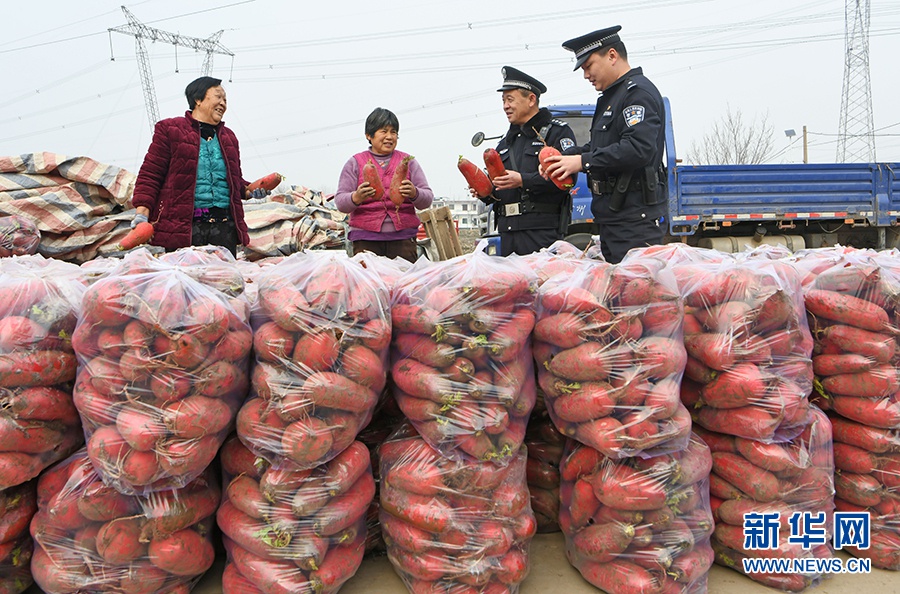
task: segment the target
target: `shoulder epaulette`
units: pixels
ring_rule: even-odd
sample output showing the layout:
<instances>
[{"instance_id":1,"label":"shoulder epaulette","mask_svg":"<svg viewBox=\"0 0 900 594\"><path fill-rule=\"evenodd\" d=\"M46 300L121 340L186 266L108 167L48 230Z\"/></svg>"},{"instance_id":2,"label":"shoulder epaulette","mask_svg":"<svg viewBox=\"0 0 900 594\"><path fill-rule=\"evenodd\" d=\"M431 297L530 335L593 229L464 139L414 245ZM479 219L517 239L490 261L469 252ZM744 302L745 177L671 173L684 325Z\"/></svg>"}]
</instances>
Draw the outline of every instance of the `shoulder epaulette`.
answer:
<instances>
[{"instance_id":1,"label":"shoulder epaulette","mask_svg":"<svg viewBox=\"0 0 900 594\"><path fill-rule=\"evenodd\" d=\"M568 125L564 121L557 119L553 118L551 121L552 124L560 126L563 126Z\"/></svg>"}]
</instances>

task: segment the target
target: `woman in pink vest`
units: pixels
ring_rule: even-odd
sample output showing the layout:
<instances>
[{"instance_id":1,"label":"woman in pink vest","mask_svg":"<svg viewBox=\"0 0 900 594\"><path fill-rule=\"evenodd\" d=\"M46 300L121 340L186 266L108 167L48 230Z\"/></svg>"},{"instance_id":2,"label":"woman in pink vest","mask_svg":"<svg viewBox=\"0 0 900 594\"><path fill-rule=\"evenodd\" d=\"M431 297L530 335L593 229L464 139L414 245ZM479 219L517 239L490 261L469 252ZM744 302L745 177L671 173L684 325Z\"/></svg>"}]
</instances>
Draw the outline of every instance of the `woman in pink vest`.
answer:
<instances>
[{"instance_id":1,"label":"woman in pink vest","mask_svg":"<svg viewBox=\"0 0 900 594\"><path fill-rule=\"evenodd\" d=\"M400 122L395 114L385 108L376 108L367 118L365 124L365 136L370 145L368 150L358 153L348 160L341 173L335 198L336 207L341 211L350 214L349 220L350 230L348 238L352 243L354 254L367 251L390 258L401 257L412 262L417 259L416 235L420 223L415 209L427 209L433 202L433 193L421 168L416 160L409 161L408 177L400 184L400 194L404 200L398 207L389 198L389 189L395 171L407 154L396 150ZM385 190L382 199L375 199L376 189L363 180L363 167L370 162L374 163Z\"/></svg>"}]
</instances>

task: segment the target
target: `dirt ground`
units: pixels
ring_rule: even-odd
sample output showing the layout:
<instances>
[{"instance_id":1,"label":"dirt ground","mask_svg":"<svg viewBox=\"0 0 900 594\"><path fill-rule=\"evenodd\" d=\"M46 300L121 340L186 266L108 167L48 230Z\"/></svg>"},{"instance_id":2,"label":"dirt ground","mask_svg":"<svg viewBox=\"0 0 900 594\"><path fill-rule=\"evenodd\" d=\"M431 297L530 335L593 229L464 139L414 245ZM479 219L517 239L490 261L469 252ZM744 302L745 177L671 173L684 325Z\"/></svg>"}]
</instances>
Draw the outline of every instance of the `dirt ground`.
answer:
<instances>
[{"instance_id":1,"label":"dirt ground","mask_svg":"<svg viewBox=\"0 0 900 594\"><path fill-rule=\"evenodd\" d=\"M460 245L462 249L463 253L469 253L473 251L476 244L477 244L480 234L479 230L475 229L459 229L459 235Z\"/></svg>"}]
</instances>

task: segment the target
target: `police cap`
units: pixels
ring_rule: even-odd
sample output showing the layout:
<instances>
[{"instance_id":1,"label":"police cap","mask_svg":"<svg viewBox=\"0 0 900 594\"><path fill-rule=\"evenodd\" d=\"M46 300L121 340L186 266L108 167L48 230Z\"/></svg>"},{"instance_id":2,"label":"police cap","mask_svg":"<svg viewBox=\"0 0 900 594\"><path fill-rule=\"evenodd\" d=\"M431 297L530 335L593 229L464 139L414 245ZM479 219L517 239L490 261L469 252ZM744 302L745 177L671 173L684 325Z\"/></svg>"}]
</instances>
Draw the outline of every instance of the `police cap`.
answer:
<instances>
[{"instance_id":1,"label":"police cap","mask_svg":"<svg viewBox=\"0 0 900 594\"><path fill-rule=\"evenodd\" d=\"M502 86L496 91L501 92L516 89L523 89L534 93L539 96L547 91L546 86L538 80L519 70L510 66L504 66L501 71L504 81Z\"/></svg>"},{"instance_id":2,"label":"police cap","mask_svg":"<svg viewBox=\"0 0 900 594\"><path fill-rule=\"evenodd\" d=\"M578 70L593 52L610 46L620 40L618 33L621 29L621 26L615 26L595 31L564 42L562 46L575 54L576 62L574 70Z\"/></svg>"}]
</instances>

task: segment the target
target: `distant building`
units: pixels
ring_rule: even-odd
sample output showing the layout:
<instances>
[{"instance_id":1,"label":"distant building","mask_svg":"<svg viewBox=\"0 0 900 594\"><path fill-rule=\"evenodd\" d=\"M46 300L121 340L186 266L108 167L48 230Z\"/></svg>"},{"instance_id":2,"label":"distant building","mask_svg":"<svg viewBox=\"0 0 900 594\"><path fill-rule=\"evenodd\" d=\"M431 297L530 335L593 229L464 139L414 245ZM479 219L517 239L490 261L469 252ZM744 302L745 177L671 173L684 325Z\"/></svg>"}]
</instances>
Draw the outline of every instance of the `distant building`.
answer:
<instances>
[{"instance_id":1,"label":"distant building","mask_svg":"<svg viewBox=\"0 0 900 594\"><path fill-rule=\"evenodd\" d=\"M458 222L458 229L475 229L479 228L478 200L471 198L459 198L435 197L433 203L433 207L448 206L454 219Z\"/></svg>"}]
</instances>

